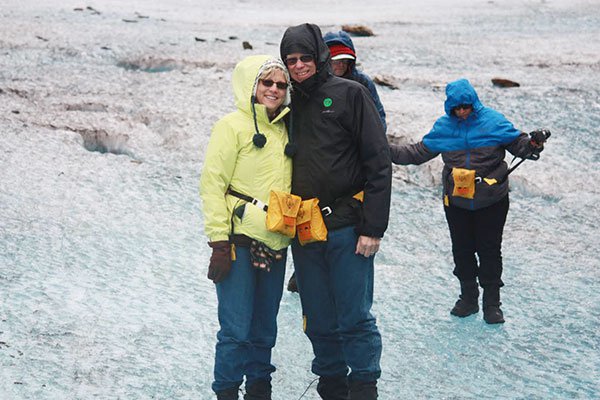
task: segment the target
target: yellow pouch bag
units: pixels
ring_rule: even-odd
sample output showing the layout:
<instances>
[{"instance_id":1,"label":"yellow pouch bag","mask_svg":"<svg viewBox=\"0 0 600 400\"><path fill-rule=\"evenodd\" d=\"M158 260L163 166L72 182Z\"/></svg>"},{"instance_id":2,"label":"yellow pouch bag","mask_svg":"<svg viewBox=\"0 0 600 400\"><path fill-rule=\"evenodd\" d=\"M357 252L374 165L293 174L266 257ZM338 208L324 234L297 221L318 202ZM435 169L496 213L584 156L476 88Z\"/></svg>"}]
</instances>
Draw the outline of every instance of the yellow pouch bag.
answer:
<instances>
[{"instance_id":1,"label":"yellow pouch bag","mask_svg":"<svg viewBox=\"0 0 600 400\"><path fill-rule=\"evenodd\" d=\"M279 233L288 237L293 238L296 232L296 219L300 206L302 200L301 197L288 193L273 191L271 191L269 201L266 217L266 226L268 231Z\"/></svg>"},{"instance_id":2,"label":"yellow pouch bag","mask_svg":"<svg viewBox=\"0 0 600 400\"><path fill-rule=\"evenodd\" d=\"M301 245L318 241L327 241L327 231L319 205L319 200L316 198L315 198L302 201L296 220L298 239Z\"/></svg>"},{"instance_id":3,"label":"yellow pouch bag","mask_svg":"<svg viewBox=\"0 0 600 400\"><path fill-rule=\"evenodd\" d=\"M475 170L472 170L460 168L452 168L452 174L454 182L453 196L461 197L469 199L473 199L475 194Z\"/></svg>"}]
</instances>

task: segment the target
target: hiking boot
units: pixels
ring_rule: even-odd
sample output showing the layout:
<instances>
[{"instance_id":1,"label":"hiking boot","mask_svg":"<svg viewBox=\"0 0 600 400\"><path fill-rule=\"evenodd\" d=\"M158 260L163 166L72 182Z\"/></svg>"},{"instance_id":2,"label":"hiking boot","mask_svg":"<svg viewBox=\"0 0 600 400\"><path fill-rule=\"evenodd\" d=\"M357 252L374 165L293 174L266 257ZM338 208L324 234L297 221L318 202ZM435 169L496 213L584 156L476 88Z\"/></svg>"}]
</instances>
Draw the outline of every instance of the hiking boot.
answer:
<instances>
[{"instance_id":1,"label":"hiking boot","mask_svg":"<svg viewBox=\"0 0 600 400\"><path fill-rule=\"evenodd\" d=\"M450 312L452 315L463 318L476 313L479 311L479 307L477 303L471 303L466 301L460 298Z\"/></svg>"},{"instance_id":2,"label":"hiking boot","mask_svg":"<svg viewBox=\"0 0 600 400\"><path fill-rule=\"evenodd\" d=\"M348 379L346 375L341 376L329 376L331 377L324 376L320 377L317 387L317 391L323 400L349 400L348 394L349 390Z\"/></svg>"},{"instance_id":3,"label":"hiking boot","mask_svg":"<svg viewBox=\"0 0 600 400\"><path fill-rule=\"evenodd\" d=\"M500 308L501 304L500 299L500 285L484 285L483 299L483 303L484 319L486 323L491 324L505 323L502 310Z\"/></svg>"},{"instance_id":4,"label":"hiking boot","mask_svg":"<svg viewBox=\"0 0 600 400\"><path fill-rule=\"evenodd\" d=\"M378 398L377 385L376 381L365 382L361 381L354 381L350 383L349 400L375 400Z\"/></svg>"},{"instance_id":5,"label":"hiking boot","mask_svg":"<svg viewBox=\"0 0 600 400\"><path fill-rule=\"evenodd\" d=\"M287 290L290 292L294 293L298 293L298 289L295 272L294 272L292 276L290 278L287 286Z\"/></svg>"},{"instance_id":6,"label":"hiking boot","mask_svg":"<svg viewBox=\"0 0 600 400\"><path fill-rule=\"evenodd\" d=\"M235 388L226 389L222 391L216 393L217 397L217 400L238 400L238 387L233 387Z\"/></svg>"},{"instance_id":7,"label":"hiking boot","mask_svg":"<svg viewBox=\"0 0 600 400\"><path fill-rule=\"evenodd\" d=\"M271 400L271 394L272 390L271 383L265 380L259 380L254 383L246 388L246 393L244 396L244 400Z\"/></svg>"},{"instance_id":8,"label":"hiking boot","mask_svg":"<svg viewBox=\"0 0 600 400\"><path fill-rule=\"evenodd\" d=\"M491 324L497 324L505 322L502 311L498 305L490 305L483 308L483 317L486 323Z\"/></svg>"},{"instance_id":9,"label":"hiking boot","mask_svg":"<svg viewBox=\"0 0 600 400\"><path fill-rule=\"evenodd\" d=\"M478 302L479 292L477 281L473 280L471 281L460 281L461 293L458 300L453 308L450 312L451 314L462 318L477 313L479 310Z\"/></svg>"}]
</instances>

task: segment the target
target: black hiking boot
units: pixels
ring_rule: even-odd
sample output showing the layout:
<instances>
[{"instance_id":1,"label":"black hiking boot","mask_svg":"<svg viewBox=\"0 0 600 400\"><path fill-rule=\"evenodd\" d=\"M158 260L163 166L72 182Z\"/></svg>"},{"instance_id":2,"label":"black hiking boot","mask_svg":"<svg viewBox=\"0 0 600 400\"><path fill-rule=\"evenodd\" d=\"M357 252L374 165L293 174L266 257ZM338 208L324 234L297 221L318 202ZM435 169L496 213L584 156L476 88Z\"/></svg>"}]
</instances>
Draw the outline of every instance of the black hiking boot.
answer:
<instances>
[{"instance_id":1,"label":"black hiking boot","mask_svg":"<svg viewBox=\"0 0 600 400\"><path fill-rule=\"evenodd\" d=\"M239 391L238 387L233 387L235 388L226 389L222 391L216 393L217 397L217 400L238 400L238 391Z\"/></svg>"},{"instance_id":2,"label":"black hiking boot","mask_svg":"<svg viewBox=\"0 0 600 400\"><path fill-rule=\"evenodd\" d=\"M244 400L271 400L271 395L272 389L270 381L260 380L254 383L246 388L246 393L244 396Z\"/></svg>"},{"instance_id":3,"label":"black hiking boot","mask_svg":"<svg viewBox=\"0 0 600 400\"><path fill-rule=\"evenodd\" d=\"M452 315L463 318L476 313L479 311L479 307L477 303L471 303L466 301L460 298L450 312Z\"/></svg>"},{"instance_id":4,"label":"black hiking boot","mask_svg":"<svg viewBox=\"0 0 600 400\"><path fill-rule=\"evenodd\" d=\"M502 311L500 308L501 303L500 300L500 292L499 294L500 286L498 285L488 285L484 286L483 299L483 303L484 321L489 324L497 324L505 322Z\"/></svg>"},{"instance_id":5,"label":"black hiking boot","mask_svg":"<svg viewBox=\"0 0 600 400\"><path fill-rule=\"evenodd\" d=\"M378 398L377 383L376 381L365 382L361 381L355 381L350 383L349 400L375 400Z\"/></svg>"},{"instance_id":6,"label":"black hiking boot","mask_svg":"<svg viewBox=\"0 0 600 400\"><path fill-rule=\"evenodd\" d=\"M490 305L483 308L483 317L486 323L491 324L497 324L505 322L502 311L498 305Z\"/></svg>"},{"instance_id":7,"label":"black hiking boot","mask_svg":"<svg viewBox=\"0 0 600 400\"><path fill-rule=\"evenodd\" d=\"M295 272L294 272L290 278L287 286L287 290L290 292L294 293L298 293L298 289Z\"/></svg>"},{"instance_id":8,"label":"black hiking boot","mask_svg":"<svg viewBox=\"0 0 600 400\"><path fill-rule=\"evenodd\" d=\"M475 280L471 281L460 281L461 290L461 294L459 300L455 304L454 308L449 312L453 315L463 318L476 313L479 311L478 301L479 293L478 283Z\"/></svg>"},{"instance_id":9,"label":"black hiking boot","mask_svg":"<svg viewBox=\"0 0 600 400\"><path fill-rule=\"evenodd\" d=\"M320 377L317 387L317 391L323 400L349 400L348 394L349 390L348 380L347 376L333 376L329 377L325 376Z\"/></svg>"}]
</instances>

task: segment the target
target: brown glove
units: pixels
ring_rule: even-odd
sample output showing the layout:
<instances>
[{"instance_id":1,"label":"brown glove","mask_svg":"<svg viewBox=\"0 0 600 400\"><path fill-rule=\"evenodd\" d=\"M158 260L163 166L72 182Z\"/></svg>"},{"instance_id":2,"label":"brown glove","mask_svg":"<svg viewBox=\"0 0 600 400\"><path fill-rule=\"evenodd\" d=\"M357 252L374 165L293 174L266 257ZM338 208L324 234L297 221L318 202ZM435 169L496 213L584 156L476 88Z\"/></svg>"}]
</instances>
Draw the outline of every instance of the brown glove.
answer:
<instances>
[{"instance_id":1,"label":"brown glove","mask_svg":"<svg viewBox=\"0 0 600 400\"><path fill-rule=\"evenodd\" d=\"M210 260L207 277L215 283L218 283L225 279L231 269L231 244L227 241L214 241L207 244L212 248L212 254Z\"/></svg>"}]
</instances>

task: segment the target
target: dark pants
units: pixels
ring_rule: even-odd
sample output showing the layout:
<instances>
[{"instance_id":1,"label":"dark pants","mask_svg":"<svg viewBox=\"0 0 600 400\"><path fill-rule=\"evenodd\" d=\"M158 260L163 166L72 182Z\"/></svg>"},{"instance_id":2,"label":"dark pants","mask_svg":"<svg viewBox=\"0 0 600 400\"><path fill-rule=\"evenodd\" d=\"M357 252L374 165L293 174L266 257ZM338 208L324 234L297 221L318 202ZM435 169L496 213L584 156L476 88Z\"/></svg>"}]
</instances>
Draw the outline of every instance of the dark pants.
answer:
<instances>
[{"instance_id":1,"label":"dark pants","mask_svg":"<svg viewBox=\"0 0 600 400\"><path fill-rule=\"evenodd\" d=\"M485 287L493 286L502 287L503 283L501 279L502 271L502 263L501 248L503 231L509 207L508 195L500 201L486 208L475 210L468 210L452 206L444 207L452 242L452 249L455 266L453 273L461 281L474 281L478 276L480 286ZM476 253L479 260L479 266L477 260Z\"/></svg>"},{"instance_id":2,"label":"dark pants","mask_svg":"<svg viewBox=\"0 0 600 400\"><path fill-rule=\"evenodd\" d=\"M357 239L353 226L329 231L327 241L300 246L297 240L292 241L292 249L303 313L305 318L305 332L312 344L315 357L312 364L312 371L322 377L337 377L344 376L351 370L348 380L368 382L377 380L380 376L380 358L382 350L381 337L377 327L375 318L370 312L373 301L374 263L374 255L368 258L355 254Z\"/></svg>"}]
</instances>

